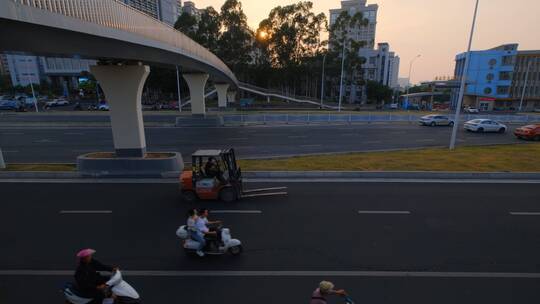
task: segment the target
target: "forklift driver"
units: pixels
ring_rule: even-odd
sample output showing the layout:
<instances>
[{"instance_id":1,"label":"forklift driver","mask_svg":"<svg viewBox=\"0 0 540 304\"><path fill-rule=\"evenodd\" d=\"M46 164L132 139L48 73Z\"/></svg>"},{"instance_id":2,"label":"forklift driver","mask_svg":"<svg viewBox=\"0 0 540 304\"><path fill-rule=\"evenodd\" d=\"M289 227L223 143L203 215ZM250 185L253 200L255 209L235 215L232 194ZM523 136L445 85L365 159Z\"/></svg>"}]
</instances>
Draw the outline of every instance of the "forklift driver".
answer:
<instances>
[{"instance_id":1,"label":"forklift driver","mask_svg":"<svg viewBox=\"0 0 540 304\"><path fill-rule=\"evenodd\" d=\"M223 176L223 172L221 172L218 162L215 157L210 157L207 162L205 166L205 172L207 177L212 178L217 178L222 184L226 184L227 182Z\"/></svg>"}]
</instances>

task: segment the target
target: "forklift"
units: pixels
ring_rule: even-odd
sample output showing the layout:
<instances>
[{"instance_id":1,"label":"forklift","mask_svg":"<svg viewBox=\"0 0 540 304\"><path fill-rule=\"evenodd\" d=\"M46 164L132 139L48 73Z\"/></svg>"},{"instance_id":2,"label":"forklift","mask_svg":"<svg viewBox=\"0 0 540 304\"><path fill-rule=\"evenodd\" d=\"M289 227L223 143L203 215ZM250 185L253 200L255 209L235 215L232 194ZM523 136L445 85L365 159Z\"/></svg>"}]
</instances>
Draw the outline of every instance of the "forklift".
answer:
<instances>
[{"instance_id":1,"label":"forklift","mask_svg":"<svg viewBox=\"0 0 540 304\"><path fill-rule=\"evenodd\" d=\"M192 170L183 172L180 177L180 185L181 197L184 202L194 202L198 200L220 200L226 203L234 202L244 198L287 195L287 187L279 187L259 189L245 190L242 179L242 172L237 163L235 155L234 149L227 149L223 150L200 150L195 152L192 156Z\"/></svg>"}]
</instances>

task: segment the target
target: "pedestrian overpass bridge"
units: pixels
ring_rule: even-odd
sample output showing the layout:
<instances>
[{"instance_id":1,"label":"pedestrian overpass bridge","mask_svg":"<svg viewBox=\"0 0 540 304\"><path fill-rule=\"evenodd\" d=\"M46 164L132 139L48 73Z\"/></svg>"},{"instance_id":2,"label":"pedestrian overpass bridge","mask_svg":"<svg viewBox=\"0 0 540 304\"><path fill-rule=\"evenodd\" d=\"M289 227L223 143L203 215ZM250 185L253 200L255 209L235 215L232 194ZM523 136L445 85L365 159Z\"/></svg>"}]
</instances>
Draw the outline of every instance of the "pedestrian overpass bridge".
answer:
<instances>
[{"instance_id":1,"label":"pedestrian overpass bridge","mask_svg":"<svg viewBox=\"0 0 540 304\"><path fill-rule=\"evenodd\" d=\"M177 30L117 0L0 0L0 52L95 59L99 60L99 64L91 67L91 72L99 82L105 93L110 106L111 121L115 148L118 156L143 156L146 150L146 145L142 115L141 97L144 84L150 72L149 65L168 66L181 66L183 75L189 87L191 98L191 106L193 115L205 115L205 88L208 78L215 82L220 106L226 104L228 87L238 88L238 82L234 74L218 57Z\"/></svg>"}]
</instances>

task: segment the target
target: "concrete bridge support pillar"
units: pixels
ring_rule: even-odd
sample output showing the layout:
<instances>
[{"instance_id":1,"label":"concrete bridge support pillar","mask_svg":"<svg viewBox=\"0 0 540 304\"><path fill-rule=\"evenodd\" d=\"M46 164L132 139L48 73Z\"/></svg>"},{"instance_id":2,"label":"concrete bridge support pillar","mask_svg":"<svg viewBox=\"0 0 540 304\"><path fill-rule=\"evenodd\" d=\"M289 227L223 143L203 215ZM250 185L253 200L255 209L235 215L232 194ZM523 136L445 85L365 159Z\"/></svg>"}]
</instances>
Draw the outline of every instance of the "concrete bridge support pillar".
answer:
<instances>
[{"instance_id":1,"label":"concrete bridge support pillar","mask_svg":"<svg viewBox=\"0 0 540 304\"><path fill-rule=\"evenodd\" d=\"M207 74L201 73L199 74L183 74L183 77L186 81L188 85L190 93L191 99L191 107L193 116L205 116L206 112L205 101L205 88L209 75Z\"/></svg>"},{"instance_id":2,"label":"concrete bridge support pillar","mask_svg":"<svg viewBox=\"0 0 540 304\"><path fill-rule=\"evenodd\" d=\"M90 67L91 72L99 82L105 93L110 109L110 115L115 149L117 157L144 157L146 152L146 144L142 112L141 98L144 84L150 72L150 66L134 65L103 65Z\"/></svg>"},{"instance_id":3,"label":"concrete bridge support pillar","mask_svg":"<svg viewBox=\"0 0 540 304\"><path fill-rule=\"evenodd\" d=\"M223 109L227 107L227 97L228 89L230 85L228 84L216 84L215 86L217 91L218 99L218 105L220 109Z\"/></svg>"}]
</instances>

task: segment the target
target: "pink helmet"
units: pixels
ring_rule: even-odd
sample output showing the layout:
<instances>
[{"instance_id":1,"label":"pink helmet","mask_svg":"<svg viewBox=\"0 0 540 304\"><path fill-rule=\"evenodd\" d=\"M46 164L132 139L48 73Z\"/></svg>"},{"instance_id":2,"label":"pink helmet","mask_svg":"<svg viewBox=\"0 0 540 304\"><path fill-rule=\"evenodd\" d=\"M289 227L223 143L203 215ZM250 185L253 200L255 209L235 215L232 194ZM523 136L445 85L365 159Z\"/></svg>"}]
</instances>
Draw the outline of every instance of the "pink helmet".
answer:
<instances>
[{"instance_id":1,"label":"pink helmet","mask_svg":"<svg viewBox=\"0 0 540 304\"><path fill-rule=\"evenodd\" d=\"M84 249L78 252L77 254L77 258L82 258L93 255L96 251L93 249L91 249L87 248L89 249Z\"/></svg>"}]
</instances>

